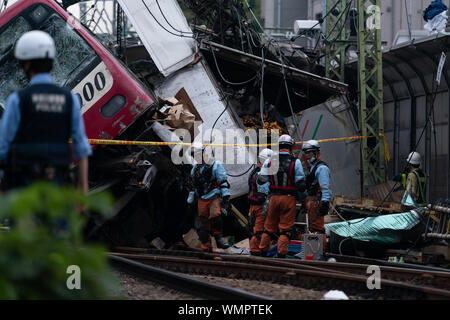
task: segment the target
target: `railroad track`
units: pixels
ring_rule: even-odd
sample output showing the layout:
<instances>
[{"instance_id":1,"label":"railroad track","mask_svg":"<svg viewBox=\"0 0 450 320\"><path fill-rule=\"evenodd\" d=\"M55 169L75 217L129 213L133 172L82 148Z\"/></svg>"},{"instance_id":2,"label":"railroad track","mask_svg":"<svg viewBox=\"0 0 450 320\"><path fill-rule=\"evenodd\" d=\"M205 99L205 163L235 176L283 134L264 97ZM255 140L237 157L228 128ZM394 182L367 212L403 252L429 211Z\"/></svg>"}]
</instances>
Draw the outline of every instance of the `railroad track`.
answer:
<instances>
[{"instance_id":1,"label":"railroad track","mask_svg":"<svg viewBox=\"0 0 450 320\"><path fill-rule=\"evenodd\" d=\"M246 291L212 283L197 279L184 275L138 262L139 259L131 259L115 254L108 254L110 264L115 268L123 272L137 276L163 285L174 289L183 292L207 299L213 300L218 299L241 300L271 300L271 298L251 293Z\"/></svg>"},{"instance_id":2,"label":"railroad track","mask_svg":"<svg viewBox=\"0 0 450 320\"><path fill-rule=\"evenodd\" d=\"M368 290L367 285L367 265L361 264L296 260L292 259L272 259L256 257L185 251L171 251L151 249L127 248L116 248L112 255L124 257L149 265L156 266L178 272L198 274L207 274L224 277L230 277L268 281L299 286L304 288L321 290L338 289L345 291L346 293L370 298L403 299L450 299L450 272L440 272L425 270L418 270L385 266L380 266L381 276L381 290Z\"/></svg>"}]
</instances>

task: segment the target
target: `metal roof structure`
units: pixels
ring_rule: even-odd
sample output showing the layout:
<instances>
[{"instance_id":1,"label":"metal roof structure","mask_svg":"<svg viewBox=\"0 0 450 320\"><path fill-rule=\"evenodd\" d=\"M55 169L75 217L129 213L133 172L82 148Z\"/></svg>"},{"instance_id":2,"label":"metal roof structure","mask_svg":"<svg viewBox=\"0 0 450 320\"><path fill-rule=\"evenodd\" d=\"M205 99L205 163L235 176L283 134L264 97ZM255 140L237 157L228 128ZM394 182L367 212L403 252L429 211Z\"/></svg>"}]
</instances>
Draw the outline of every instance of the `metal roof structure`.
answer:
<instances>
[{"instance_id":1,"label":"metal roof structure","mask_svg":"<svg viewBox=\"0 0 450 320\"><path fill-rule=\"evenodd\" d=\"M443 68L440 86L435 81L439 63L442 53L446 54L450 47L450 35L438 34L383 49L384 110L385 135L389 143L389 147L392 157L389 169L389 174L399 174L404 168L407 155L417 146L417 150L422 156L422 165L429 178L429 201L450 196L450 164L449 160L450 140L449 117L450 104L449 87L450 83L449 76L450 63L446 62ZM431 115L431 124L424 129L427 116ZM348 66L356 72L357 63L352 63ZM431 110L434 101L434 108Z\"/></svg>"}]
</instances>

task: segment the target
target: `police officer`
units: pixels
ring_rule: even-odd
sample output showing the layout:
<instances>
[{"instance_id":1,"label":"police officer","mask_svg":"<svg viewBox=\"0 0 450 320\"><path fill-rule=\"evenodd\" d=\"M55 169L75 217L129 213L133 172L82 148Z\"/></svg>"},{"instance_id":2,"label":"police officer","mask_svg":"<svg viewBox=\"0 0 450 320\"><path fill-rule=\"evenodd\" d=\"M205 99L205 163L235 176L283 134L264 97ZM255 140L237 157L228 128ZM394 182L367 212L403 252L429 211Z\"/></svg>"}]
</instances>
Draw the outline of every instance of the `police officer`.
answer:
<instances>
[{"instance_id":1,"label":"police officer","mask_svg":"<svg viewBox=\"0 0 450 320\"><path fill-rule=\"evenodd\" d=\"M218 248L226 249L230 246L224 242L222 236L222 222L221 213L223 208L226 212L230 206L229 200L230 196L229 190L230 186L227 180L227 174L222 164L218 161L214 161L212 154L207 152L206 148L200 143L194 143L191 148L191 154L198 163L191 169L191 175L196 194L198 198L198 211L199 225L198 234L201 245L203 251L208 252L212 251L210 235L214 236Z\"/></svg>"},{"instance_id":2,"label":"police officer","mask_svg":"<svg viewBox=\"0 0 450 320\"><path fill-rule=\"evenodd\" d=\"M307 193L306 204L310 231L314 233L325 233L324 222L324 216L327 215L330 207L330 202L332 199L332 193L330 187L330 171L326 163L322 161L322 157L320 154L320 144L315 140L310 140L303 144L302 149L306 159L311 166L308 174L306 178Z\"/></svg>"},{"instance_id":3,"label":"police officer","mask_svg":"<svg viewBox=\"0 0 450 320\"><path fill-rule=\"evenodd\" d=\"M274 238L275 231L279 230L278 247L278 258L284 258L288 251L289 240L294 226L296 215L296 198L299 191L304 192L306 187L304 179L304 174L300 159L295 159L292 153L292 148L294 144L294 140L288 134L280 136L278 143L279 144L278 169L277 173L273 164L276 160L273 155L272 158L265 161L258 178L258 183L263 184L270 180L270 197L267 217L264 224L264 230L259 247L261 251L261 255L265 257L269 248L271 239Z\"/></svg>"},{"instance_id":4,"label":"police officer","mask_svg":"<svg viewBox=\"0 0 450 320\"><path fill-rule=\"evenodd\" d=\"M53 84L52 79L49 73L52 69L56 51L54 42L50 35L38 30L25 33L20 37L16 44L14 53L20 64L29 82L28 87L13 93L8 97L0 128L0 160L7 162L8 188L22 187L30 184L33 180L44 179L61 184L65 181L72 158L69 138L73 140L73 153L78 162L78 188L87 194L88 188L88 156L92 154L92 150L85 134L84 124L81 116L79 99L67 89Z\"/></svg>"},{"instance_id":5,"label":"police officer","mask_svg":"<svg viewBox=\"0 0 450 320\"><path fill-rule=\"evenodd\" d=\"M267 212L264 212L264 207L267 206L266 202L269 191L270 182L261 185L257 183L257 178L262 166L266 160L271 158L273 151L269 149L264 149L259 153L258 160L258 164L249 176L248 185L249 183L249 194L248 199L250 206L249 213L251 230L252 236L250 240L250 251L251 255L260 256L260 251L259 246L262 234L264 230L264 223Z\"/></svg>"},{"instance_id":6,"label":"police officer","mask_svg":"<svg viewBox=\"0 0 450 320\"><path fill-rule=\"evenodd\" d=\"M422 207L427 205L426 196L426 176L420 167L421 165L421 155L417 152L411 152L408 156L407 160L408 168L408 174L402 174L402 183L405 189L405 195L410 195L416 206ZM412 205L406 202L405 202L405 196L401 203L405 205L406 209L411 209Z\"/></svg>"}]
</instances>

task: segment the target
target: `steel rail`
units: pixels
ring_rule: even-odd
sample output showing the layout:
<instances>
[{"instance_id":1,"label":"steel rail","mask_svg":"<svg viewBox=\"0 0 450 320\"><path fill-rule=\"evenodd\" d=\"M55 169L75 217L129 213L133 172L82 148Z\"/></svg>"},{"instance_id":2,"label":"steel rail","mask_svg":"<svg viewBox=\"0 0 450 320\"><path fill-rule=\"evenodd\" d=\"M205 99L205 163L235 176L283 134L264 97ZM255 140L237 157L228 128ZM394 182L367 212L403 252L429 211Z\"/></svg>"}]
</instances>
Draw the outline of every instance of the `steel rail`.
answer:
<instances>
[{"instance_id":1,"label":"steel rail","mask_svg":"<svg viewBox=\"0 0 450 320\"><path fill-rule=\"evenodd\" d=\"M210 274L223 277L231 277L260 280L265 281L270 281L313 289L323 289L328 290L337 287L349 294L365 296L365 295L376 298L381 297L391 299L405 298L434 299L450 299L450 291L446 290L383 279L380 280L380 290L369 290L367 286L367 276L353 274L341 272L330 272L333 270L322 268L317 268L313 270L299 266L295 268L239 262L235 262L222 260L222 256L216 258L212 260L174 256L160 255L115 253L115 255L128 258L146 264L160 267L179 272L201 274Z\"/></svg>"},{"instance_id":2,"label":"steel rail","mask_svg":"<svg viewBox=\"0 0 450 320\"><path fill-rule=\"evenodd\" d=\"M130 273L146 279L196 296L200 296L206 299L217 300L227 299L228 300L272 300L272 298L221 285L211 283L193 278L185 275L140 263L135 260L139 259L130 259L112 254L108 254L108 259L113 266L128 273Z\"/></svg>"},{"instance_id":3,"label":"steel rail","mask_svg":"<svg viewBox=\"0 0 450 320\"><path fill-rule=\"evenodd\" d=\"M390 266L399 268L412 269L426 271L441 272L446 273L450 273L450 269L441 268L437 267L433 267L424 265L407 263L398 263L390 262L382 260L353 256L342 255L336 254L329 254L328 252L327 257L330 258L334 258L338 261L344 262L364 264L367 265L371 265Z\"/></svg>"},{"instance_id":4,"label":"steel rail","mask_svg":"<svg viewBox=\"0 0 450 320\"><path fill-rule=\"evenodd\" d=\"M446 290L450 289L450 270L439 268L427 267L430 269L410 268L416 265L406 264L391 263L384 261L364 258L360 261L351 263L346 262L309 261L293 259L271 259L260 257L198 252L169 250L148 249L119 247L115 249L120 252L131 253L146 253L160 255L166 255L188 257L194 257L200 259L212 259L226 261L268 265L322 271L328 270L329 271L351 274L367 275L367 269L369 265L375 265L379 267L383 279L390 280L407 282L412 284L423 285ZM339 256L339 258L348 256Z\"/></svg>"}]
</instances>

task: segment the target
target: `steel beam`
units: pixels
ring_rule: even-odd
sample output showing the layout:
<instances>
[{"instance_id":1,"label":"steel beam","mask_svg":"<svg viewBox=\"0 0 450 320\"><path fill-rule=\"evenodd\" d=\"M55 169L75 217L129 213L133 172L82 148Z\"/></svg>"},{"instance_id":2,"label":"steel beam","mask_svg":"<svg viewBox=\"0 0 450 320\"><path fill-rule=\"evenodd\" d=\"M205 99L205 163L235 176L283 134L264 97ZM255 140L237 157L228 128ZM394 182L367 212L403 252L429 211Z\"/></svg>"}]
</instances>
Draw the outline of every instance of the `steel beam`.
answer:
<instances>
[{"instance_id":1,"label":"steel beam","mask_svg":"<svg viewBox=\"0 0 450 320\"><path fill-rule=\"evenodd\" d=\"M384 149L383 88L382 53L381 40L381 25L375 24L371 26L367 23L368 19L373 19L378 20L377 13L381 14L380 9L380 0L357 0L358 20L358 56L359 90L360 118L359 116L361 136L375 136L373 145L369 145L369 140L364 138L361 142L362 195L366 193L366 188L370 185L384 183L386 180L386 165ZM369 8L376 9L368 13ZM369 5L366 10L366 4Z\"/></svg>"}]
</instances>

